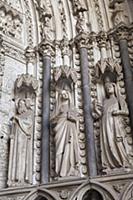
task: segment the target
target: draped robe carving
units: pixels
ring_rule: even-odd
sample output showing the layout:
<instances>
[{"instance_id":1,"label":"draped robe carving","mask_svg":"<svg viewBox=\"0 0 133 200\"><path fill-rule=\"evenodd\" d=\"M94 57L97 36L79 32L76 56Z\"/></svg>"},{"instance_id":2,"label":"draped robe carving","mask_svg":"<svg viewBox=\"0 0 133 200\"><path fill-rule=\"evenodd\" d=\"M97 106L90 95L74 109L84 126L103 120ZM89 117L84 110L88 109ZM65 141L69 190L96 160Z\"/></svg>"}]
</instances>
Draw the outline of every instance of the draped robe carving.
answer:
<instances>
[{"instance_id":1,"label":"draped robe carving","mask_svg":"<svg viewBox=\"0 0 133 200\"><path fill-rule=\"evenodd\" d=\"M74 106L72 105L71 100L71 96L70 91L64 90L63 90L59 93L58 102L56 106L56 110L51 119L52 121L52 125L54 126L53 130L55 134L54 141L55 139L55 169L56 175L60 177L73 176L78 176L79 172L78 166L79 168L78 148L78 139L77 141L78 133L76 123L77 118L78 114Z\"/></svg>"},{"instance_id":2,"label":"draped robe carving","mask_svg":"<svg viewBox=\"0 0 133 200\"><path fill-rule=\"evenodd\" d=\"M32 171L31 167L32 163L31 164L32 158L31 152L32 153L31 148L32 150L31 141L31 136L33 129L33 125L32 112L29 106L28 99L20 99L18 102L18 108L17 112L18 112L13 118L12 131L11 135L10 148L9 168L8 181L8 185L14 185L18 184L31 183L31 177Z\"/></svg>"}]
</instances>

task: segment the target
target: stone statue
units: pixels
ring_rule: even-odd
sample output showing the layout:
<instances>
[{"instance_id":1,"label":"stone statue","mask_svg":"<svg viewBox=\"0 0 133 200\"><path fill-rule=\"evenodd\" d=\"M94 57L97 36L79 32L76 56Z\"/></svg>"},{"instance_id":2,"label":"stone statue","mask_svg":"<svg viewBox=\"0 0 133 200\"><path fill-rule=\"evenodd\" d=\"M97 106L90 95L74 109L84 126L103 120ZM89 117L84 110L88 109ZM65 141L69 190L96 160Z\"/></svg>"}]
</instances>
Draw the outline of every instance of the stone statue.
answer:
<instances>
[{"instance_id":1,"label":"stone statue","mask_svg":"<svg viewBox=\"0 0 133 200\"><path fill-rule=\"evenodd\" d=\"M78 146L78 139L77 141L78 134L77 127L76 123L78 115L77 111L73 105L72 104L72 100L71 93L68 89L64 89L60 91L59 90L57 102L56 103L56 107L55 111L51 117L51 120L53 128L55 135L54 139L55 141L55 168L56 176L60 177L77 176L79 175L79 171Z\"/></svg>"},{"instance_id":2,"label":"stone statue","mask_svg":"<svg viewBox=\"0 0 133 200\"><path fill-rule=\"evenodd\" d=\"M116 168L130 168L131 170L131 164L129 160L129 158L126 147L127 145L126 136L126 132L124 126L124 116L128 116L128 112L127 108L126 103L122 96L118 93L118 89L115 83L109 82L108 81L105 85L106 98L104 101L103 106L96 102L95 103L94 108L95 106L95 115L94 117L98 119L101 115L102 116L101 125L101 134L100 138L101 142L101 154L102 162L103 172L107 173L115 169Z\"/></svg>"},{"instance_id":3,"label":"stone statue","mask_svg":"<svg viewBox=\"0 0 133 200\"><path fill-rule=\"evenodd\" d=\"M54 37L53 31L54 32L51 26L51 19L52 21L51 17L47 16L45 16L44 21L42 27L42 33L43 39L47 40L48 41L52 41Z\"/></svg>"},{"instance_id":4,"label":"stone statue","mask_svg":"<svg viewBox=\"0 0 133 200\"><path fill-rule=\"evenodd\" d=\"M76 29L77 33L82 33L87 32L86 21L85 23L84 13L83 12L79 12L77 21L76 25Z\"/></svg>"},{"instance_id":5,"label":"stone statue","mask_svg":"<svg viewBox=\"0 0 133 200\"><path fill-rule=\"evenodd\" d=\"M31 167L32 161L31 152L32 154L31 148L32 150L31 141L33 129L33 123L32 114L31 103L30 99L26 98L28 99L19 99L17 105L17 114L13 117L12 122L12 130L10 144L10 149L9 166L8 181L8 185L14 186L15 185L22 184L31 183L31 177L32 171Z\"/></svg>"}]
</instances>

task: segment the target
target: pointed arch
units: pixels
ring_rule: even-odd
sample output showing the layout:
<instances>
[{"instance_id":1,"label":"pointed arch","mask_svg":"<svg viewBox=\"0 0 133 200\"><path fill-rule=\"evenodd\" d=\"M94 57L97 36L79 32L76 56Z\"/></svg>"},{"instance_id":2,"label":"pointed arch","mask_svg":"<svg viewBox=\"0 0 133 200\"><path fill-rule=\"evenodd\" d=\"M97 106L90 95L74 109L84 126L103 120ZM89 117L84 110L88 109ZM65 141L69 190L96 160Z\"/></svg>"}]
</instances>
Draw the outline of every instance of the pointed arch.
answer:
<instances>
[{"instance_id":1,"label":"pointed arch","mask_svg":"<svg viewBox=\"0 0 133 200\"><path fill-rule=\"evenodd\" d=\"M46 200L53 200L60 199L56 197L58 196L53 192L46 189L37 189L33 191L29 194L28 193L28 197L27 195L23 200L35 200L39 199L40 200L42 198L44 198Z\"/></svg>"},{"instance_id":2,"label":"pointed arch","mask_svg":"<svg viewBox=\"0 0 133 200\"><path fill-rule=\"evenodd\" d=\"M113 200L117 199L117 197L113 190L109 187L107 185L103 184L90 180L88 181L87 182L83 184L79 187L77 189L71 197L70 200L82 200L84 199L84 195L88 192L92 190L96 191L103 199L104 200L106 200L108 198L109 200Z\"/></svg>"}]
</instances>

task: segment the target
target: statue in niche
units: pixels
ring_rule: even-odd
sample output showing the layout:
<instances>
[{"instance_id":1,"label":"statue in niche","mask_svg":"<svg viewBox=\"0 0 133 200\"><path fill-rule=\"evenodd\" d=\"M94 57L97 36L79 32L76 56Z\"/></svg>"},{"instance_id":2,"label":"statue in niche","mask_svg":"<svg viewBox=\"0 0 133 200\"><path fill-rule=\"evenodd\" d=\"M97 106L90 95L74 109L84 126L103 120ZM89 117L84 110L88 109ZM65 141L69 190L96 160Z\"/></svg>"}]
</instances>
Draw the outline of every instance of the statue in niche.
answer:
<instances>
[{"instance_id":1,"label":"statue in niche","mask_svg":"<svg viewBox=\"0 0 133 200\"><path fill-rule=\"evenodd\" d=\"M94 107L95 111L95 115L94 117L98 119L102 116L101 125L101 135L100 139L101 147L101 153L103 172L108 173L111 171L117 169L115 168L123 169L127 168L128 170L131 169L131 165L128 154L127 149L126 133L124 125L124 116L128 116L128 111L126 103L122 96L119 93L119 91L116 84L111 82L107 82L106 81L105 86L106 97L102 106L99 102L95 102Z\"/></svg>"},{"instance_id":2,"label":"statue in niche","mask_svg":"<svg viewBox=\"0 0 133 200\"><path fill-rule=\"evenodd\" d=\"M9 166L8 181L8 185L14 186L15 185L22 184L31 183L31 177L32 171L31 166L32 154L31 156L32 151L31 150L32 148L31 141L33 129L33 122L31 101L28 97L23 99L19 99L17 103L17 114L13 117L12 122L12 128L10 144L10 151Z\"/></svg>"},{"instance_id":3,"label":"statue in niche","mask_svg":"<svg viewBox=\"0 0 133 200\"><path fill-rule=\"evenodd\" d=\"M55 136L54 135L55 145L55 172L57 177L80 176L79 175L79 162L78 151L79 153L78 146L78 129L77 127L78 113L72 102L72 96L70 88L69 88L62 84L62 88L58 92L56 104L55 109L51 117L51 121L53 129Z\"/></svg>"}]
</instances>

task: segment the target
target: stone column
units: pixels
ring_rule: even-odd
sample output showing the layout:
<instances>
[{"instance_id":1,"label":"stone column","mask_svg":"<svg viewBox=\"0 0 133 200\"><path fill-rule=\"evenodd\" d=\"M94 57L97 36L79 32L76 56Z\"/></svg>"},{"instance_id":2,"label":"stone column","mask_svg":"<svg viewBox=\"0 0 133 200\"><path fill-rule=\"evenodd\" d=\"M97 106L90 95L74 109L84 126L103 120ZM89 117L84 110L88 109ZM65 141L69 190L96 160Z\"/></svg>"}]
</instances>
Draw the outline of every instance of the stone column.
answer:
<instances>
[{"instance_id":1,"label":"stone column","mask_svg":"<svg viewBox=\"0 0 133 200\"><path fill-rule=\"evenodd\" d=\"M132 129L133 131L133 74L130 61L128 49L128 44L127 40L128 36L128 29L124 26L122 26L118 28L115 33L117 37L119 43L120 51L121 58L122 64L124 75L125 85L126 89L127 99L129 109L130 119Z\"/></svg>"},{"instance_id":2,"label":"stone column","mask_svg":"<svg viewBox=\"0 0 133 200\"><path fill-rule=\"evenodd\" d=\"M49 174L50 174L49 170L50 156L50 124L49 120L50 122L49 116L50 118L50 86L51 68L51 56L53 52L54 48L52 44L52 43L46 41L42 41L39 47L42 55L43 63L43 87L42 106L42 128L41 151L41 183L43 184L48 183L49 179Z\"/></svg>"},{"instance_id":3,"label":"stone column","mask_svg":"<svg viewBox=\"0 0 133 200\"><path fill-rule=\"evenodd\" d=\"M81 70L82 82L83 100L84 117L85 123L85 129L87 145L88 154L87 152L88 160L89 176L93 176L92 177L97 175L96 162L95 148L95 144L93 130L93 123L92 112L91 103L90 88L90 84L88 66L89 68L88 57L88 51L86 45L86 41L87 39L86 34L81 34L76 37L76 41L78 45L80 54L80 60Z\"/></svg>"}]
</instances>

